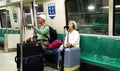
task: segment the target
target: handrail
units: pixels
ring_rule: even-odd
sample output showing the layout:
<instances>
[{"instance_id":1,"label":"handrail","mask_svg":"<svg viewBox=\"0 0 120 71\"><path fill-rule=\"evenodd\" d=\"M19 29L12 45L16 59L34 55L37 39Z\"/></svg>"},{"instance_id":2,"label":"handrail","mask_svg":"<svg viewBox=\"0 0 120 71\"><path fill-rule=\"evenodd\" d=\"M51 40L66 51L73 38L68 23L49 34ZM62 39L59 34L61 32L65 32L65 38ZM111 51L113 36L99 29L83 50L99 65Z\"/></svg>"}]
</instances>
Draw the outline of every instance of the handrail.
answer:
<instances>
[{"instance_id":1,"label":"handrail","mask_svg":"<svg viewBox=\"0 0 120 71\"><path fill-rule=\"evenodd\" d=\"M22 58L23 60L23 50L22 46L23 48L22 42L23 44L23 29L24 31L23 22L23 0L20 0L20 15L21 13L20 18L20 25L21 23L20 31L21 29L20 34L20 45L21 45L20 49L21 47L20 52L21 54L20 59L21 57L20 63L21 61L20 66L20 71L23 71L23 63L22 65L23 61Z\"/></svg>"}]
</instances>

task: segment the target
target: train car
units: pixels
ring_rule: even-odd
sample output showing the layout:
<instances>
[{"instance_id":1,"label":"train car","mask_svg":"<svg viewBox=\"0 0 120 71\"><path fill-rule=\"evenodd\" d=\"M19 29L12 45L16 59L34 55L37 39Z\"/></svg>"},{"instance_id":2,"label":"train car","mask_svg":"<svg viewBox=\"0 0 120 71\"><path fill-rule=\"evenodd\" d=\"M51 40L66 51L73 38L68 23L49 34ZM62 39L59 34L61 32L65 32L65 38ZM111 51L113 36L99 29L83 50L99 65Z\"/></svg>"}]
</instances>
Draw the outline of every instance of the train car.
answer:
<instances>
[{"instance_id":1,"label":"train car","mask_svg":"<svg viewBox=\"0 0 120 71\"><path fill-rule=\"evenodd\" d=\"M73 20L77 22L77 30L80 34L80 56L78 56L80 59L80 71L120 71L120 54L119 56L120 48L120 37L119 39L120 32L119 34L120 24L119 18L120 16L120 1L118 0L27 0L23 0L23 6L21 6L21 0L0 0L0 45L1 49L0 51L4 54L0 54L0 59L5 56L6 56L4 52L2 51L8 52L13 49L16 49L16 44L20 42L21 42L21 38L24 41L36 34L33 29L26 27L27 24L32 24L38 27L40 26L37 23L37 18L36 16L40 14L45 14L46 16L46 23L52 27L57 30L58 39L59 39L63 40L64 32L64 27L69 24L67 23L71 20ZM14 62L13 70L11 69L10 71L14 71L15 69L15 64ZM8 71L10 70L6 70L3 66L3 71ZM46 53L50 52L50 50L49 49ZM21 7L23 7L23 9L21 12ZM21 20L21 14L23 19ZM20 33L23 32L21 36ZM8 55L12 53L7 53ZM15 55L15 52L12 54ZM46 67L46 71L48 71L47 69ZM0 66L2 66L1 63Z\"/></svg>"}]
</instances>

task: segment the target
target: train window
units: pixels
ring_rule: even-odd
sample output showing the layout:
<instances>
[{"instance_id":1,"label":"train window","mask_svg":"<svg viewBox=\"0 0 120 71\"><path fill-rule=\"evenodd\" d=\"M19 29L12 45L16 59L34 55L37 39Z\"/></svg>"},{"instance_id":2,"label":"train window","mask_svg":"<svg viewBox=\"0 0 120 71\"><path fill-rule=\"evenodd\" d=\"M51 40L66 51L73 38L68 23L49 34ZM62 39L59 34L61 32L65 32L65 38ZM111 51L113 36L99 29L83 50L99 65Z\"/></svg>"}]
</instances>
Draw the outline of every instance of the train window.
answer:
<instances>
[{"instance_id":1,"label":"train window","mask_svg":"<svg viewBox=\"0 0 120 71\"><path fill-rule=\"evenodd\" d=\"M43 4L38 4L38 7L36 7L36 11L39 12L43 12Z\"/></svg>"},{"instance_id":2,"label":"train window","mask_svg":"<svg viewBox=\"0 0 120 71\"><path fill-rule=\"evenodd\" d=\"M24 11L25 15L24 13L25 17L25 23L23 24L32 24L31 14L30 10L30 6L28 5L26 5L23 7Z\"/></svg>"},{"instance_id":3,"label":"train window","mask_svg":"<svg viewBox=\"0 0 120 71\"><path fill-rule=\"evenodd\" d=\"M36 2L35 7L35 11L33 6L32 8L32 4L28 3L30 4L25 4L23 8L24 10L25 15L24 13L25 17L25 24L30 24L34 23L37 27L37 21L36 23L37 19L37 17L35 20L34 16L36 13L36 17L38 13L39 14L43 13L43 4L37 4Z\"/></svg>"},{"instance_id":4,"label":"train window","mask_svg":"<svg viewBox=\"0 0 120 71\"><path fill-rule=\"evenodd\" d=\"M40 4L38 3L36 7L36 9L37 15L42 14L44 12L43 5L44 4Z\"/></svg>"},{"instance_id":5,"label":"train window","mask_svg":"<svg viewBox=\"0 0 120 71\"><path fill-rule=\"evenodd\" d=\"M5 9L2 10L0 10L0 21L1 21L1 26L2 28L11 28L10 17L9 17L9 11ZM6 16L7 15L7 16ZM7 17L7 18L6 18Z\"/></svg>"},{"instance_id":6,"label":"train window","mask_svg":"<svg viewBox=\"0 0 120 71\"><path fill-rule=\"evenodd\" d=\"M78 26L78 31L81 33L90 34L94 34L107 35L108 33L108 8L109 0L67 0L66 3L66 7L67 5L66 9L67 15L68 20L75 20L77 22Z\"/></svg>"},{"instance_id":7,"label":"train window","mask_svg":"<svg viewBox=\"0 0 120 71\"><path fill-rule=\"evenodd\" d=\"M114 32L113 30L114 34L114 35L119 36L120 36L120 1L118 0L114 0L115 2L114 1L115 5L114 4L115 8L114 15L115 13L114 17L115 15L114 22Z\"/></svg>"},{"instance_id":8,"label":"train window","mask_svg":"<svg viewBox=\"0 0 120 71\"><path fill-rule=\"evenodd\" d=\"M25 13L30 13L30 7L28 6L24 6L23 8Z\"/></svg>"}]
</instances>

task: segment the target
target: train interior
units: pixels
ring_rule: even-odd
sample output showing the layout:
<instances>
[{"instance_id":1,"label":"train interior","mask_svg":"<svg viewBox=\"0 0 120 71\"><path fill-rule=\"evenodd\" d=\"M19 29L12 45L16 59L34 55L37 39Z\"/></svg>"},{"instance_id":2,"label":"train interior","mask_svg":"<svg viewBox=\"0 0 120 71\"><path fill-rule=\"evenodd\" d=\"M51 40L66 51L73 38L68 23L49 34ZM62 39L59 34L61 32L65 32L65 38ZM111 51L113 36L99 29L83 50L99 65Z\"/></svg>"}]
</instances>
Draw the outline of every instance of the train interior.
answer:
<instances>
[{"instance_id":1,"label":"train interior","mask_svg":"<svg viewBox=\"0 0 120 71\"><path fill-rule=\"evenodd\" d=\"M120 54L119 56L120 48L120 36L119 38L120 32L119 34L120 28L120 12L120 1L118 0L0 0L0 70L3 71L17 71L17 66L15 61L15 57L17 54L17 44L22 42L26 42L27 39L32 37L36 34L32 28L26 27L27 24L32 24L37 27L41 27L38 24L37 19L37 15L41 14L45 14L46 16L46 23L55 29L56 29L57 33L57 39L62 40L64 40L65 33L64 30L64 26L68 25L68 21L73 20L77 22L77 30L80 34L80 52L78 56L74 56L79 58L79 66L75 66L67 68L65 67L63 71L120 71ZM52 71L56 70L56 66L57 66L54 61L53 54L52 50L47 50L44 52L48 57L47 61L48 60L44 65L44 71ZM73 59L73 61L77 61L75 60Z\"/></svg>"}]
</instances>

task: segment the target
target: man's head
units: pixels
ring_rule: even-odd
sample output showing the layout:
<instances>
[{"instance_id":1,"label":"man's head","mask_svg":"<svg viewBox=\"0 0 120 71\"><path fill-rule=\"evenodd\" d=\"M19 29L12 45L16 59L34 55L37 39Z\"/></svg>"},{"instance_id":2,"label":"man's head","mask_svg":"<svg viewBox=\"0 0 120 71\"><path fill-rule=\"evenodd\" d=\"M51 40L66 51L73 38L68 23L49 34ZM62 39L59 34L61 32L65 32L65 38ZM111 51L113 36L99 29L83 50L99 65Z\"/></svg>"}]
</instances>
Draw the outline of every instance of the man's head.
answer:
<instances>
[{"instance_id":1,"label":"man's head","mask_svg":"<svg viewBox=\"0 0 120 71\"><path fill-rule=\"evenodd\" d=\"M37 20L39 24L43 25L44 22L45 24L45 20L46 16L43 14L41 14L37 16Z\"/></svg>"}]
</instances>

